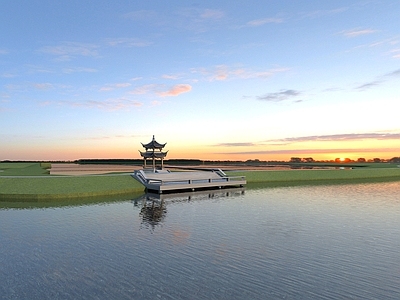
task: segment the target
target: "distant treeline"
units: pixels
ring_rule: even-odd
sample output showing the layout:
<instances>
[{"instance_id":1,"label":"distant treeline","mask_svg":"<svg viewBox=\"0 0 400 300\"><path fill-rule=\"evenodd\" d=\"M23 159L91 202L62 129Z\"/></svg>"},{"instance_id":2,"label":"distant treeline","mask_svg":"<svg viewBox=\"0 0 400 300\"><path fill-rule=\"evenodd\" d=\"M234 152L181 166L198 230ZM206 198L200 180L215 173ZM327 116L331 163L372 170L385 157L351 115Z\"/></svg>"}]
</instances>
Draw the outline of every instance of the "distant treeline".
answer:
<instances>
[{"instance_id":1,"label":"distant treeline","mask_svg":"<svg viewBox=\"0 0 400 300\"><path fill-rule=\"evenodd\" d=\"M141 159L78 159L80 160L76 160L72 163L83 164L111 164L122 165L120 164L127 165L141 165L143 164L143 160Z\"/></svg>"},{"instance_id":2,"label":"distant treeline","mask_svg":"<svg viewBox=\"0 0 400 300\"><path fill-rule=\"evenodd\" d=\"M83 164L113 164L134 165L143 165L143 159L81 159L74 161L74 163ZM170 159L168 160L164 160L164 164L173 165L200 165L204 162L198 159ZM152 160L148 160L149 163Z\"/></svg>"}]
</instances>

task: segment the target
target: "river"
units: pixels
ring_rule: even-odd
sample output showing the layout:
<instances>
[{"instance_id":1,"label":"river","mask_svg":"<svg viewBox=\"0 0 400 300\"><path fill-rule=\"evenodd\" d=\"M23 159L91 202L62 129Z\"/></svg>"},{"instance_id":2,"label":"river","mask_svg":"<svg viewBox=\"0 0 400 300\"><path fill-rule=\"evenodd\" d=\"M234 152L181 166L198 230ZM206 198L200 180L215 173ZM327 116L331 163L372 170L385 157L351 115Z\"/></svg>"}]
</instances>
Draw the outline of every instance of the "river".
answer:
<instances>
[{"instance_id":1,"label":"river","mask_svg":"<svg viewBox=\"0 0 400 300\"><path fill-rule=\"evenodd\" d=\"M400 299L400 182L286 187L226 190L164 196L146 195L133 199L59 207L18 209L0 208L0 299L396 299Z\"/></svg>"}]
</instances>

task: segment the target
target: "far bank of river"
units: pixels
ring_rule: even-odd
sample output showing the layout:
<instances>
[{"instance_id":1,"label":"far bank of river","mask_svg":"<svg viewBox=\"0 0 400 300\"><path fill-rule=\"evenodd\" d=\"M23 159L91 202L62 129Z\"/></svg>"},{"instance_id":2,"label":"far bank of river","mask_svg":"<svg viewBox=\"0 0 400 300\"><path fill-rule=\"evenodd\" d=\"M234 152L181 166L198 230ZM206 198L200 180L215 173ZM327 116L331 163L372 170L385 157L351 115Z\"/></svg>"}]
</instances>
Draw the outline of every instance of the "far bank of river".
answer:
<instances>
[{"instance_id":1,"label":"far bank of river","mask_svg":"<svg viewBox=\"0 0 400 300\"><path fill-rule=\"evenodd\" d=\"M122 195L130 195L144 192L144 187L127 173L111 173L113 174L70 176L42 175L38 176L0 176L0 201L48 201L77 198L81 198L104 197ZM244 170L226 171L227 174L233 176L245 176L247 181L247 187L250 188L254 186L286 186L332 184L342 184L366 182L400 181L400 168L396 166L390 168L370 168L348 169L286 170L276 170L272 171L264 170ZM35 165L27 164L21 171L12 174L24 174L24 168L31 170ZM125 166L123 171L128 171L129 167ZM95 167L97 172L100 170Z\"/></svg>"}]
</instances>

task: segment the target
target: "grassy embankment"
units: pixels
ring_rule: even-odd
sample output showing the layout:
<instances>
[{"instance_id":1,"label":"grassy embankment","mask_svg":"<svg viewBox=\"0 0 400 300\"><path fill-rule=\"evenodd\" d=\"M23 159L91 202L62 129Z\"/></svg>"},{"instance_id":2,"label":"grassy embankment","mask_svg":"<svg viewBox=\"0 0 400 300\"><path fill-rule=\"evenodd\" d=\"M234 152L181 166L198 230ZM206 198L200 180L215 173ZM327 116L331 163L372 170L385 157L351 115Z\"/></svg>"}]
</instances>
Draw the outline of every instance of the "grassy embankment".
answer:
<instances>
[{"instance_id":1,"label":"grassy embankment","mask_svg":"<svg viewBox=\"0 0 400 300\"><path fill-rule=\"evenodd\" d=\"M228 172L228 175L241 175L246 176L247 183L249 188L259 186L283 186L306 185L328 184L359 183L394 181L400 181L400 168L396 166L388 168L386 164L378 168L368 167L345 170L339 169L299 170L265 171L254 171L232 172Z\"/></svg>"},{"instance_id":2,"label":"grassy embankment","mask_svg":"<svg viewBox=\"0 0 400 300\"><path fill-rule=\"evenodd\" d=\"M104 176L55 176L49 175L48 169L50 165L41 165L37 163L0 163L0 176L11 176L9 177L0 177L0 201L48 201L60 199L93 197L136 194L143 191L143 186L141 185L129 175L124 175L112 174Z\"/></svg>"},{"instance_id":3,"label":"grassy embankment","mask_svg":"<svg viewBox=\"0 0 400 300\"><path fill-rule=\"evenodd\" d=\"M71 199L129 195L131 196L143 193L144 187L129 175L110 174L101 176L92 175L84 176L60 176L48 175L49 164L29 163L0 163L0 201L14 202L19 201L49 201ZM246 176L248 188L264 186L284 186L293 185L316 184L372 182L400 180L400 168L394 165L390 169L387 164L377 168L368 167L348 170L301 170L267 171L248 171L226 172L230 175L235 176L242 175Z\"/></svg>"}]
</instances>

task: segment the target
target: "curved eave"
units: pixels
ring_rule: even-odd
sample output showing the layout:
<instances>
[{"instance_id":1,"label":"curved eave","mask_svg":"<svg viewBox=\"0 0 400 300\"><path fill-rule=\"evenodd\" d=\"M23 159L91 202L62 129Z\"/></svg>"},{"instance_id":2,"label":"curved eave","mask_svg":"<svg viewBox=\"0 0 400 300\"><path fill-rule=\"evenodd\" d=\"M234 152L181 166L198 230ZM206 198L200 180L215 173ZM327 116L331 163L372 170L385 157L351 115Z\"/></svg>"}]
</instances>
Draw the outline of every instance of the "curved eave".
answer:
<instances>
[{"instance_id":1,"label":"curved eave","mask_svg":"<svg viewBox=\"0 0 400 300\"><path fill-rule=\"evenodd\" d=\"M147 149L161 149L165 147L166 143L162 144L159 143L155 141L152 141L152 142L145 144L141 143L144 148Z\"/></svg>"},{"instance_id":2,"label":"curved eave","mask_svg":"<svg viewBox=\"0 0 400 300\"><path fill-rule=\"evenodd\" d=\"M166 156L168 152L169 151L165 152L143 152L139 151L142 157L145 158L162 158L166 157Z\"/></svg>"}]
</instances>

